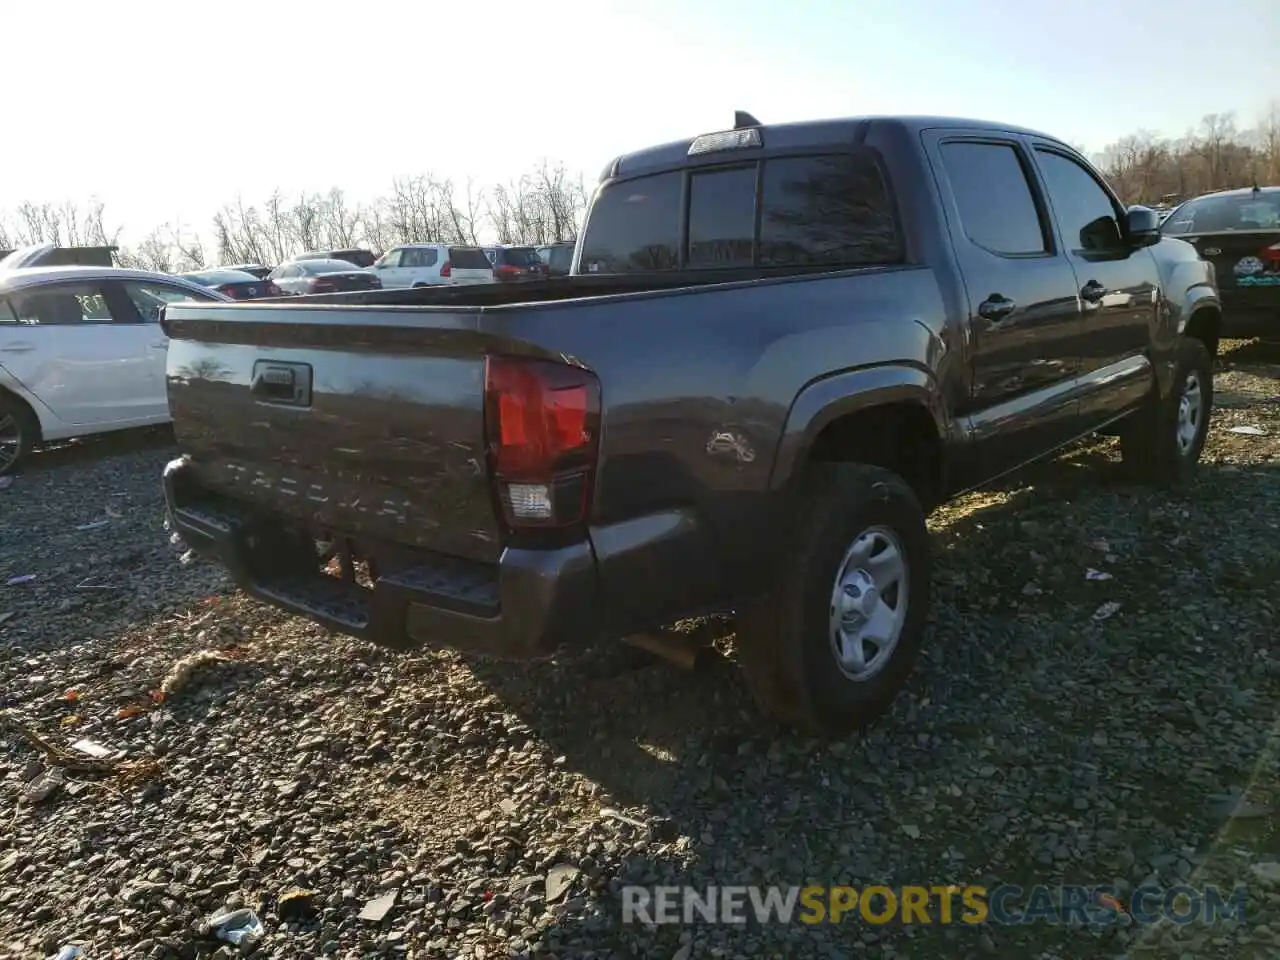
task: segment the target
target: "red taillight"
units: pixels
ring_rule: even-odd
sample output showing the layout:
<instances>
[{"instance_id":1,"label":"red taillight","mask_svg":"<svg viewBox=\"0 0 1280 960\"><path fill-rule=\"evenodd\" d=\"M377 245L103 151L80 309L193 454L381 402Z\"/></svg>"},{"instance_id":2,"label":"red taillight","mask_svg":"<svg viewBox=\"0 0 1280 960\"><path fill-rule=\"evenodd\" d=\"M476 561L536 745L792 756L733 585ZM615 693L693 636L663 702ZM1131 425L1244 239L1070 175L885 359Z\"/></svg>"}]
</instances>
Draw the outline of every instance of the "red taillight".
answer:
<instances>
[{"instance_id":1,"label":"red taillight","mask_svg":"<svg viewBox=\"0 0 1280 960\"><path fill-rule=\"evenodd\" d=\"M446 260L441 267L440 276L446 278L451 276L451 271L452 269L450 261Z\"/></svg>"},{"instance_id":2,"label":"red taillight","mask_svg":"<svg viewBox=\"0 0 1280 960\"><path fill-rule=\"evenodd\" d=\"M508 279L519 275L520 269L514 266L506 264L496 266L494 272L496 277L500 279Z\"/></svg>"},{"instance_id":3,"label":"red taillight","mask_svg":"<svg viewBox=\"0 0 1280 960\"><path fill-rule=\"evenodd\" d=\"M226 286L220 286L215 288L224 295L233 299L238 299L237 293L234 287Z\"/></svg>"},{"instance_id":4,"label":"red taillight","mask_svg":"<svg viewBox=\"0 0 1280 960\"><path fill-rule=\"evenodd\" d=\"M513 526L567 526L583 521L587 517L598 446L600 411L600 386L593 373L577 366L542 360L492 356L486 358L485 379L486 432L490 463L507 520Z\"/></svg>"},{"instance_id":5,"label":"red taillight","mask_svg":"<svg viewBox=\"0 0 1280 960\"><path fill-rule=\"evenodd\" d=\"M267 282L265 290L265 296L270 297L277 297L282 295L280 288L272 282Z\"/></svg>"},{"instance_id":6,"label":"red taillight","mask_svg":"<svg viewBox=\"0 0 1280 960\"><path fill-rule=\"evenodd\" d=\"M1276 243L1264 248L1261 252L1261 258L1265 260L1280 261L1280 243Z\"/></svg>"},{"instance_id":7,"label":"red taillight","mask_svg":"<svg viewBox=\"0 0 1280 960\"><path fill-rule=\"evenodd\" d=\"M312 286L313 292L326 292L333 291L337 289L335 281L319 278L313 281Z\"/></svg>"}]
</instances>

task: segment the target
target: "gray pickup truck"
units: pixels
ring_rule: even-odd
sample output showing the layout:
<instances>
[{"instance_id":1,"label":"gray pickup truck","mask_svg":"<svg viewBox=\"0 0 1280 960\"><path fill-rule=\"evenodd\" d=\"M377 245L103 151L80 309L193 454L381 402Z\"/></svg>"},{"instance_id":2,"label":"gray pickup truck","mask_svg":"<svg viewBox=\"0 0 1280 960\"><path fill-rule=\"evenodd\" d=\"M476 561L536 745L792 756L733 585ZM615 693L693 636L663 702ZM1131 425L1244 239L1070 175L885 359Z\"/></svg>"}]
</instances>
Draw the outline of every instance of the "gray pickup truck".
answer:
<instances>
[{"instance_id":1,"label":"gray pickup truck","mask_svg":"<svg viewBox=\"0 0 1280 960\"><path fill-rule=\"evenodd\" d=\"M570 277L553 281L299 297L280 302L178 304L167 308L169 402L181 453L163 472L171 520L191 546L222 560L246 592L335 629L391 646L438 645L505 658L541 657L567 645L624 637L689 615L734 611L741 668L757 700L779 719L816 734L840 735L883 712L907 678L924 635L931 580L926 515L937 504L1099 430L1120 435L1124 459L1151 481L1178 482L1194 471L1206 435L1221 314L1212 269L1187 242L1162 237L1151 209L1123 206L1086 159L1052 136L992 123L921 117L855 118L768 126L742 114L733 128L620 156L605 169L579 238Z\"/></svg>"}]
</instances>

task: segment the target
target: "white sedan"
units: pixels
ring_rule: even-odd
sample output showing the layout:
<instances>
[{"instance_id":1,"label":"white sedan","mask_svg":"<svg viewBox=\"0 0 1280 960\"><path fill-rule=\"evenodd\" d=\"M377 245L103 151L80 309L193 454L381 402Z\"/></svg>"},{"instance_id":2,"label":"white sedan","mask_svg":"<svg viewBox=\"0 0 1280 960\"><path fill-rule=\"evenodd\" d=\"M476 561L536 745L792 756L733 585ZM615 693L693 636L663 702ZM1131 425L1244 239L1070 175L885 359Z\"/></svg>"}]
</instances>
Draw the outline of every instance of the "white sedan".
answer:
<instances>
[{"instance_id":1,"label":"white sedan","mask_svg":"<svg viewBox=\"0 0 1280 960\"><path fill-rule=\"evenodd\" d=\"M77 266L10 268L0 269L0 475L16 471L33 447L42 442L170 422L165 377L167 339L158 322L161 306L180 301L225 301L230 298L201 285L165 274L108 267Z\"/></svg>"}]
</instances>

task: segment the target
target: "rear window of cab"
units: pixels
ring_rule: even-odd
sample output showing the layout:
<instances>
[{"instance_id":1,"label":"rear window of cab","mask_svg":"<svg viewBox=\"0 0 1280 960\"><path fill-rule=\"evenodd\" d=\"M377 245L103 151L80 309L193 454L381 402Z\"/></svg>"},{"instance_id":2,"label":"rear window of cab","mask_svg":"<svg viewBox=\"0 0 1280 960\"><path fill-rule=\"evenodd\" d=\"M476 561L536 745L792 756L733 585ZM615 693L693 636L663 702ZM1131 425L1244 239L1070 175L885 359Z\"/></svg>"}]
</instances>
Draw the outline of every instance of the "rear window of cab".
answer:
<instances>
[{"instance_id":1,"label":"rear window of cab","mask_svg":"<svg viewBox=\"0 0 1280 960\"><path fill-rule=\"evenodd\" d=\"M671 171L616 182L603 188L591 209L582 244L581 273L605 274L745 267L841 268L902 262L904 252L889 190L879 164L869 152L862 151L774 158L710 168ZM681 208L685 178L689 177L687 209ZM688 216L684 250L681 246L681 220Z\"/></svg>"}]
</instances>

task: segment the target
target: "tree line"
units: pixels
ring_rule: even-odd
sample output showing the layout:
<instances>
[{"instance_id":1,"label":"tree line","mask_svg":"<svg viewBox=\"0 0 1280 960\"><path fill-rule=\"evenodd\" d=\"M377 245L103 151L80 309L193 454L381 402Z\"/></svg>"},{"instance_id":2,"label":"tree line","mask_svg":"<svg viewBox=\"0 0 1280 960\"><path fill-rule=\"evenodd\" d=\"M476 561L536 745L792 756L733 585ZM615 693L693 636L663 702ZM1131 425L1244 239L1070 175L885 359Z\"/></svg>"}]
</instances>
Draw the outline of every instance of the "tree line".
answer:
<instances>
[{"instance_id":1,"label":"tree line","mask_svg":"<svg viewBox=\"0 0 1280 960\"><path fill-rule=\"evenodd\" d=\"M114 245L122 265L164 272L177 272L221 264L252 263L275 265L304 250L365 247L380 252L402 243L431 242L477 245L483 241L536 245L574 238L589 196L585 180L560 163L544 162L518 178L485 190L428 173L395 179L388 193L369 203L354 202L339 186L322 193L291 195L280 189L256 204L241 197L217 210L206 232L177 221L156 226L133 243L122 243L123 227L108 221L103 203L95 200L86 205L24 202L11 211L0 212L0 250L53 241L59 245Z\"/></svg>"},{"instance_id":2,"label":"tree line","mask_svg":"<svg viewBox=\"0 0 1280 960\"><path fill-rule=\"evenodd\" d=\"M355 202L338 186L324 193L293 195L279 189L256 203L240 198L221 207L204 232L179 222L157 225L134 243L121 244L122 227L107 220L103 203L24 203L0 215L0 250L49 241L64 245L117 245L122 265L171 272L229 263L276 264L303 250L365 247L380 252L406 242L538 244L574 238L589 196L583 176L569 172L563 164L546 161L510 182L484 190L429 173L395 179L388 193L370 202ZM1233 112L1211 114L1182 136L1169 138L1143 128L1107 146L1092 158L1125 202L1154 205L1170 199L1183 199L1215 190L1252 185L1280 185L1280 101L1273 101L1255 124L1242 126Z\"/></svg>"},{"instance_id":3,"label":"tree line","mask_svg":"<svg viewBox=\"0 0 1280 960\"><path fill-rule=\"evenodd\" d=\"M1271 185L1280 186L1280 101L1273 101L1253 126L1242 126L1233 112L1207 114L1197 127L1174 139L1141 129L1107 146L1095 160L1124 202L1154 205L1167 198L1176 201L1223 189Z\"/></svg>"}]
</instances>

